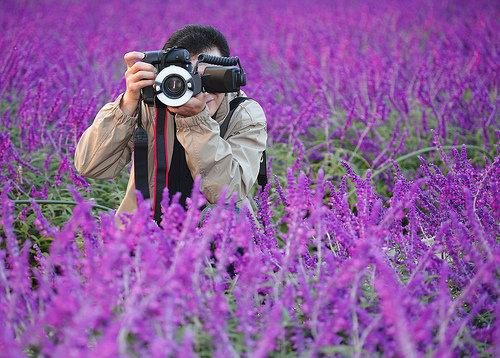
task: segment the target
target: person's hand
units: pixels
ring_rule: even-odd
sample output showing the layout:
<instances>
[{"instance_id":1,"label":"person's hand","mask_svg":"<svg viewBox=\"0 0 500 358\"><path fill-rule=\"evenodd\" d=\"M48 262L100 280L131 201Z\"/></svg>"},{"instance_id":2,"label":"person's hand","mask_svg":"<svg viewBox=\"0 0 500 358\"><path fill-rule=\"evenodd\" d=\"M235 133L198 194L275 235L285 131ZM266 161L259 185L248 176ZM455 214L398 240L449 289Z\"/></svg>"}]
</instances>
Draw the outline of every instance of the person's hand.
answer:
<instances>
[{"instance_id":1,"label":"person's hand","mask_svg":"<svg viewBox=\"0 0 500 358\"><path fill-rule=\"evenodd\" d=\"M135 111L137 107L141 92L141 89L147 86L151 86L154 84L154 80L156 76L156 68L150 63L139 61L144 57L144 53L135 51L129 52L124 55L124 59L127 65L127 69L125 73L126 83L126 91L120 104L121 109L128 115L132 115Z\"/></svg>"},{"instance_id":2,"label":"person's hand","mask_svg":"<svg viewBox=\"0 0 500 358\"><path fill-rule=\"evenodd\" d=\"M175 107L167 106L168 110L173 113L179 114L185 117L190 117L198 114L203 111L206 106L206 102L204 93L202 92L197 95L190 98L188 102L181 106Z\"/></svg>"}]
</instances>

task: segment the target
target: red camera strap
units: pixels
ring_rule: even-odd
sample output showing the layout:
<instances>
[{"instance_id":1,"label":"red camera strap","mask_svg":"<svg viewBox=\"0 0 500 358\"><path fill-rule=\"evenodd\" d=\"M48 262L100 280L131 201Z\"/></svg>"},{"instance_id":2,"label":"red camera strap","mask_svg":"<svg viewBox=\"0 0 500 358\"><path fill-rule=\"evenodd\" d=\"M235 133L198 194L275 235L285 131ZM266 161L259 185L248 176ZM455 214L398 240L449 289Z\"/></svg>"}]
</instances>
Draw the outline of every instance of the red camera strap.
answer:
<instances>
[{"instance_id":1,"label":"red camera strap","mask_svg":"<svg viewBox=\"0 0 500 358\"><path fill-rule=\"evenodd\" d=\"M168 168L167 145L166 135L167 115L168 112L166 107L156 107L154 140L155 152L155 176L153 208L154 218L159 224L161 217L161 203L163 195L163 189L168 186Z\"/></svg>"}]
</instances>

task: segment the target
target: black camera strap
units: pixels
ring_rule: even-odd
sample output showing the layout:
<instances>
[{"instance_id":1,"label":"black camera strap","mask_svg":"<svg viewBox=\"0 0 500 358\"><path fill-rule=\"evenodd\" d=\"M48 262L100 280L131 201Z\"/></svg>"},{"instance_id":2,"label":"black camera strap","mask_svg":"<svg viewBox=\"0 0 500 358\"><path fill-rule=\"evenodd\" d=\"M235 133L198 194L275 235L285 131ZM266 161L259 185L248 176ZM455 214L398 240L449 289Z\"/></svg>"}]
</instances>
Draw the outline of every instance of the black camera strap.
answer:
<instances>
[{"instance_id":1,"label":"black camera strap","mask_svg":"<svg viewBox=\"0 0 500 358\"><path fill-rule=\"evenodd\" d=\"M220 126L220 135L222 138L226 134L229 124L230 121L234 112L239 105L245 101L251 98L245 97L237 97L230 101L230 109L224 120Z\"/></svg>"},{"instance_id":2,"label":"black camera strap","mask_svg":"<svg viewBox=\"0 0 500 358\"><path fill-rule=\"evenodd\" d=\"M134 150L134 163L135 189L140 191L144 199L149 199L150 197L148 178L148 138L146 130L142 127L142 111L141 100L139 100L138 109L137 127L134 132L133 136Z\"/></svg>"}]
</instances>

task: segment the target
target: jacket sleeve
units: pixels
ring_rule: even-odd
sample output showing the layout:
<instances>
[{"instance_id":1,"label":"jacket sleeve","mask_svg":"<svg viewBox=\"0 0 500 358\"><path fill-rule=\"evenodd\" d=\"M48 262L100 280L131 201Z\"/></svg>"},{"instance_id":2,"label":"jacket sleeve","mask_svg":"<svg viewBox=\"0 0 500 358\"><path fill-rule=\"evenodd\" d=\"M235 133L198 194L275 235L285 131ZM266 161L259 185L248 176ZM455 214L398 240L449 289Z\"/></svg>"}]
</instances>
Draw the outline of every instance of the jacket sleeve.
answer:
<instances>
[{"instance_id":1,"label":"jacket sleeve","mask_svg":"<svg viewBox=\"0 0 500 358\"><path fill-rule=\"evenodd\" d=\"M267 133L267 126L264 112L257 102L249 100L238 107L232 117L227 139L220 138L220 126L214 119L210 118L207 108L199 114L192 117L186 117L176 116L177 138L185 150L187 163L193 177L201 176L201 191L206 197L209 203L217 203L223 188L228 186L227 201L233 193L237 193L237 201L242 201L247 197L258 175L261 156L266 147Z\"/></svg>"},{"instance_id":2,"label":"jacket sleeve","mask_svg":"<svg viewBox=\"0 0 500 358\"><path fill-rule=\"evenodd\" d=\"M113 102L106 104L98 113L91 126L84 132L77 145L75 152L75 167L80 174L86 177L97 179L111 179L116 177L119 173L130 161L133 147L132 136L137 123L137 119L124 113L120 107L120 103L123 93Z\"/></svg>"}]
</instances>

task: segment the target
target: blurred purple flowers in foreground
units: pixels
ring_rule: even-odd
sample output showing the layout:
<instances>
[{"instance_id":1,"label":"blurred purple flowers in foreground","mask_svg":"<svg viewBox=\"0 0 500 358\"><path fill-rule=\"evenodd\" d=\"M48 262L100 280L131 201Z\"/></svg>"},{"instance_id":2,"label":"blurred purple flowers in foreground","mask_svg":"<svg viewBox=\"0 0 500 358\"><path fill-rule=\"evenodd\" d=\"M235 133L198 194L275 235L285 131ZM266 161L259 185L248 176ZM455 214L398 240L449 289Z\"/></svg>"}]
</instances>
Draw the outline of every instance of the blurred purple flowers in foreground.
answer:
<instances>
[{"instance_id":1,"label":"blurred purple flowers in foreground","mask_svg":"<svg viewBox=\"0 0 500 358\"><path fill-rule=\"evenodd\" d=\"M499 5L493 1L417 1L405 4L395 1L260 1L252 2L198 1L186 3L97 1L6 1L0 5L0 196L0 355L8 357L192 357L349 356L413 357L500 356L500 177L498 97L500 40ZM196 188L187 213L176 202L163 204L164 230L153 224L148 202L143 202L124 229L118 228L111 213L96 215L83 193L106 199L111 194L83 178L73 168L72 157L77 140L102 105L124 90L122 55L129 50L158 50L172 32L187 23L210 23L226 34L233 54L241 58L249 83L244 92L261 102L268 118L270 153L274 155L269 185L257 196L258 222L246 210L236 213L218 205L202 221L198 208L204 200ZM70 198L77 202L70 219L58 222L68 209L58 209L48 216L40 200ZM15 206L23 199L31 203L26 207Z\"/></svg>"},{"instance_id":2,"label":"blurred purple flowers in foreground","mask_svg":"<svg viewBox=\"0 0 500 358\"><path fill-rule=\"evenodd\" d=\"M220 207L213 209L200 228L199 193L194 195L187 213L176 203L164 207L165 230L160 230L150 219L149 204L145 201L124 230L117 229L113 216L103 216L99 226L90 213L90 206L74 192L78 205L71 220L59 230L39 221L40 230L54 234L49 256L35 255L33 264L28 261L29 242L20 251L12 230L14 216L4 187L1 222L6 238L6 250L2 250L0 276L3 288L0 298L3 351L10 357L22 356L22 352L38 352L43 356L85 356L96 354L105 358L126 354L141 356L191 356L201 352L227 357L243 354L264 358L276 349L315 356L325 354L404 356L475 354L477 341L497 344L499 324L490 324L490 316L498 314L499 221L500 211L494 199L500 194L500 162L498 158L484 170L476 172L457 151L451 173L446 176L422 163L429 176L412 182L398 176L390 207L386 207L375 195L368 181L351 174L358 195L357 216L349 208L346 191L334 187L320 175L314 184L303 172L286 185L286 204L279 224L288 227L279 234L280 248L275 238L257 229L245 211L238 214ZM273 216L272 208L284 203L264 197L270 209L264 214Z\"/></svg>"}]
</instances>

